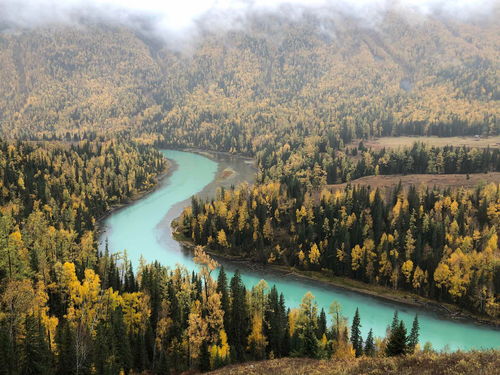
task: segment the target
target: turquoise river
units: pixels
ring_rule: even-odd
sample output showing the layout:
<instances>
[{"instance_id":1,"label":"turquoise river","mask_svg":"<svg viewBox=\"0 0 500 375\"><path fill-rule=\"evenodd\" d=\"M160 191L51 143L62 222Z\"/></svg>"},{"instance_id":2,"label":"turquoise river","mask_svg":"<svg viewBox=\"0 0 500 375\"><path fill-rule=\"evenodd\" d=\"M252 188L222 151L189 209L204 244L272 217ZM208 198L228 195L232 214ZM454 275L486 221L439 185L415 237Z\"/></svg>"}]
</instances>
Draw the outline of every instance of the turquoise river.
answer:
<instances>
[{"instance_id":1,"label":"turquoise river","mask_svg":"<svg viewBox=\"0 0 500 375\"><path fill-rule=\"evenodd\" d=\"M215 161L196 153L167 150L162 153L176 165L171 174L162 181L157 189L143 198L114 212L105 219L100 240L101 248L107 239L110 251L126 251L135 268L141 256L147 261L157 260L166 266L174 267L180 263L190 270L197 268L191 257L172 236L170 226L172 220L179 215L183 208L190 204L190 197L195 194L212 195L218 185L228 186L247 180L251 181L254 170L250 163L241 159L217 156ZM471 323L460 322L444 319L434 313L394 303L314 282L281 275L263 270L240 269L244 283L250 288L263 278L270 286L275 285L285 296L288 307L297 307L307 290L313 293L320 308L326 311L333 300L340 302L344 315L351 319L356 308L359 307L364 337L371 327L376 336L383 336L395 310L399 311L400 316L409 326L416 312L419 316L421 331L420 343L430 341L434 348L451 350L500 347L500 331ZM234 264L224 264L230 276L234 270ZM238 173L228 173L231 169ZM221 175L230 176L224 179Z\"/></svg>"}]
</instances>

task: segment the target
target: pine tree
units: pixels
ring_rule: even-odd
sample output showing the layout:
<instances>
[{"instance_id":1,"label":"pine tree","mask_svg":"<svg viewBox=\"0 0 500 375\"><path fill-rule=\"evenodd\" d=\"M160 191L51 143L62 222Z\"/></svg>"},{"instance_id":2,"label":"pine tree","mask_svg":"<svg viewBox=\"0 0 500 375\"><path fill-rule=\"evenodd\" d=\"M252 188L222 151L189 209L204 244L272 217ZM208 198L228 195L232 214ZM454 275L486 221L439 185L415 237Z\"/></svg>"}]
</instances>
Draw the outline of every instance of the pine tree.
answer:
<instances>
[{"instance_id":1,"label":"pine tree","mask_svg":"<svg viewBox=\"0 0 500 375\"><path fill-rule=\"evenodd\" d=\"M304 356L312 358L316 358L318 355L318 340L317 340L312 320L306 324L304 331L302 342L302 352Z\"/></svg>"},{"instance_id":2,"label":"pine tree","mask_svg":"<svg viewBox=\"0 0 500 375\"><path fill-rule=\"evenodd\" d=\"M127 272L125 273L125 277L124 290L126 292L135 292L137 291L137 287L131 261L128 263Z\"/></svg>"},{"instance_id":3,"label":"pine tree","mask_svg":"<svg viewBox=\"0 0 500 375\"><path fill-rule=\"evenodd\" d=\"M406 334L407 332L403 321L401 320L396 328L392 330L387 344L386 351L386 356L392 356L403 355L407 353L407 338Z\"/></svg>"},{"instance_id":4,"label":"pine tree","mask_svg":"<svg viewBox=\"0 0 500 375\"><path fill-rule=\"evenodd\" d=\"M34 316L28 315L25 320L25 325L26 333L23 341L22 354L22 362L21 373L24 375L34 374L39 375L46 374L49 372L50 360L50 356L51 356L45 336L43 328L36 320Z\"/></svg>"},{"instance_id":5,"label":"pine tree","mask_svg":"<svg viewBox=\"0 0 500 375\"><path fill-rule=\"evenodd\" d=\"M58 370L57 373L64 374L74 374L74 364L76 361L76 356L74 350L74 338L69 325L66 320L62 320L58 325L57 329L56 340L57 346L59 349L57 365Z\"/></svg>"},{"instance_id":6,"label":"pine tree","mask_svg":"<svg viewBox=\"0 0 500 375\"><path fill-rule=\"evenodd\" d=\"M364 353L368 356L373 357L375 354L375 345L374 343L373 332L371 328L370 330L367 337L365 342Z\"/></svg>"},{"instance_id":7,"label":"pine tree","mask_svg":"<svg viewBox=\"0 0 500 375\"><path fill-rule=\"evenodd\" d=\"M206 341L203 341L203 342L200 349L200 357L199 368L201 372L206 372L210 371L210 354L208 349L208 345Z\"/></svg>"},{"instance_id":8,"label":"pine tree","mask_svg":"<svg viewBox=\"0 0 500 375\"><path fill-rule=\"evenodd\" d=\"M248 313L248 309L246 301L246 290L242 282L240 274L237 269L230 283L231 299L228 338L231 346L235 350L231 350L231 354L235 356L236 360L240 361L244 361L244 353L246 346L246 341L249 329Z\"/></svg>"},{"instance_id":9,"label":"pine tree","mask_svg":"<svg viewBox=\"0 0 500 375\"><path fill-rule=\"evenodd\" d=\"M227 283L227 276L223 266L221 266L219 272L216 291L221 295L221 307L224 313L223 321L224 323L224 328L227 332L229 329L229 318L230 312L229 297Z\"/></svg>"},{"instance_id":10,"label":"pine tree","mask_svg":"<svg viewBox=\"0 0 500 375\"><path fill-rule=\"evenodd\" d=\"M391 331L395 331L396 329L399 325L399 318L397 309L394 313L394 314L390 329Z\"/></svg>"},{"instance_id":11,"label":"pine tree","mask_svg":"<svg viewBox=\"0 0 500 375\"><path fill-rule=\"evenodd\" d=\"M351 341L357 357L361 356L363 354L362 339L360 329L361 325L360 322L359 309L357 308L354 316L353 321L351 328Z\"/></svg>"},{"instance_id":12,"label":"pine tree","mask_svg":"<svg viewBox=\"0 0 500 375\"><path fill-rule=\"evenodd\" d=\"M99 322L96 329L96 336L93 347L94 351L93 359L95 368L97 373L102 374L109 374L108 365L112 362L114 363L115 358L112 352L113 347L111 341L112 338L108 322Z\"/></svg>"},{"instance_id":13,"label":"pine tree","mask_svg":"<svg viewBox=\"0 0 500 375\"><path fill-rule=\"evenodd\" d=\"M126 328L123 319L123 313L121 309L117 309L112 316L113 341L116 346L117 361L120 365L120 367L124 369L127 374L131 367L131 352L129 336L126 332Z\"/></svg>"},{"instance_id":14,"label":"pine tree","mask_svg":"<svg viewBox=\"0 0 500 375\"><path fill-rule=\"evenodd\" d=\"M279 311L280 309L280 325L282 329L282 334L280 351L279 355L284 357L289 355L290 351L291 343L290 331L289 318L289 312L286 308L285 302L283 294L280 294Z\"/></svg>"},{"instance_id":15,"label":"pine tree","mask_svg":"<svg viewBox=\"0 0 500 375\"><path fill-rule=\"evenodd\" d=\"M322 308L320 313L318 321L317 338L320 339L321 339L326 332L327 330L327 324L326 315L324 309Z\"/></svg>"},{"instance_id":16,"label":"pine tree","mask_svg":"<svg viewBox=\"0 0 500 375\"><path fill-rule=\"evenodd\" d=\"M408 338L408 351L412 353L413 353L418 343L419 337L419 324L418 317L416 314L415 316L410 334Z\"/></svg>"},{"instance_id":17,"label":"pine tree","mask_svg":"<svg viewBox=\"0 0 500 375\"><path fill-rule=\"evenodd\" d=\"M282 333L281 325L280 308L277 290L275 286L273 286L267 298L267 304L265 314L264 334L268 339L268 354L272 351L275 357L280 356L281 350Z\"/></svg>"},{"instance_id":18,"label":"pine tree","mask_svg":"<svg viewBox=\"0 0 500 375\"><path fill-rule=\"evenodd\" d=\"M291 343L290 328L290 324L288 318L288 313L287 315L285 324L285 328L282 341L281 350L281 356L285 357L289 355L291 350Z\"/></svg>"}]
</instances>

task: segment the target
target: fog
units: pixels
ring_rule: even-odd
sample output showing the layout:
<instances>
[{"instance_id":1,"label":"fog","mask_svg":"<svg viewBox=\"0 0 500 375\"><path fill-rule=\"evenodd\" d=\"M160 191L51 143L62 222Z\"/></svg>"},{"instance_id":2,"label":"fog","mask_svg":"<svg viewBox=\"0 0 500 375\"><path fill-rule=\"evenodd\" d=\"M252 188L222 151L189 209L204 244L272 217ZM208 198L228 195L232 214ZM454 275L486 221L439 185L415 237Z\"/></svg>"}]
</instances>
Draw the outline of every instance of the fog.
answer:
<instances>
[{"instance_id":1,"label":"fog","mask_svg":"<svg viewBox=\"0 0 500 375\"><path fill-rule=\"evenodd\" d=\"M406 14L410 17L424 17L434 14L461 19L482 18L492 14L498 9L500 0L0 0L0 20L4 26L28 28L57 24L78 24L85 20L107 21L136 27L147 28L158 36L193 35L201 23L212 27L229 29L240 27L249 14L261 13L286 12L295 17L300 16L304 11L313 12L322 15L338 12L362 19L368 25L375 25L383 19L383 15L390 9Z\"/></svg>"}]
</instances>

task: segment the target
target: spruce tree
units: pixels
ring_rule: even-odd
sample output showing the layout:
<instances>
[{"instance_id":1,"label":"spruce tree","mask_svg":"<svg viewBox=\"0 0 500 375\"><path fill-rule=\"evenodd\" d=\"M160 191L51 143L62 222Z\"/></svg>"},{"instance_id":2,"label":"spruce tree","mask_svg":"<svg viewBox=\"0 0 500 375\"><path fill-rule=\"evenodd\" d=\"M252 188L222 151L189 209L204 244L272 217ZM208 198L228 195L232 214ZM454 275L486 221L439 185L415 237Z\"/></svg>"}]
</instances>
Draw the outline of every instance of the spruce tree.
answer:
<instances>
[{"instance_id":1,"label":"spruce tree","mask_svg":"<svg viewBox=\"0 0 500 375\"><path fill-rule=\"evenodd\" d=\"M265 316L264 333L268 340L268 353L273 352L274 357L279 357L280 355L281 340L282 334L280 316L280 312L279 299L277 291L275 286L273 286L267 298L267 303L266 307Z\"/></svg>"},{"instance_id":2,"label":"spruce tree","mask_svg":"<svg viewBox=\"0 0 500 375\"><path fill-rule=\"evenodd\" d=\"M291 345L290 326L288 317L289 315L289 310L285 311L285 306L283 294L280 294L280 313L282 320L282 324L284 328L281 349L281 356L286 356L290 355Z\"/></svg>"},{"instance_id":3,"label":"spruce tree","mask_svg":"<svg viewBox=\"0 0 500 375\"><path fill-rule=\"evenodd\" d=\"M61 320L57 326L56 339L57 346L59 349L57 364L57 373L62 374L74 374L74 364L76 361L76 355L74 349L74 338L69 325L66 320Z\"/></svg>"},{"instance_id":4,"label":"spruce tree","mask_svg":"<svg viewBox=\"0 0 500 375\"><path fill-rule=\"evenodd\" d=\"M407 338L406 334L407 332L403 321L401 320L396 328L392 330L386 348L386 356L394 356L403 355L407 353Z\"/></svg>"},{"instance_id":5,"label":"spruce tree","mask_svg":"<svg viewBox=\"0 0 500 375\"><path fill-rule=\"evenodd\" d=\"M306 325L302 339L302 354L307 357L314 358L318 357L318 340L317 340L312 320L311 322L310 320Z\"/></svg>"},{"instance_id":6,"label":"spruce tree","mask_svg":"<svg viewBox=\"0 0 500 375\"><path fill-rule=\"evenodd\" d=\"M412 353L413 353L418 343L419 337L419 324L418 317L416 314L415 316L410 334L408 338L408 351Z\"/></svg>"},{"instance_id":7,"label":"spruce tree","mask_svg":"<svg viewBox=\"0 0 500 375\"><path fill-rule=\"evenodd\" d=\"M392 331L396 330L399 325L399 319L398 312L397 309L394 313L394 314L390 329Z\"/></svg>"},{"instance_id":8,"label":"spruce tree","mask_svg":"<svg viewBox=\"0 0 500 375\"><path fill-rule=\"evenodd\" d=\"M210 355L207 342L203 340L200 350L200 359L199 368L201 372L206 372L210 371Z\"/></svg>"},{"instance_id":9,"label":"spruce tree","mask_svg":"<svg viewBox=\"0 0 500 375\"><path fill-rule=\"evenodd\" d=\"M351 328L351 341L357 357L361 356L363 354L362 339L360 329L361 326L359 313L359 309L357 308L354 316L353 321Z\"/></svg>"},{"instance_id":10,"label":"spruce tree","mask_svg":"<svg viewBox=\"0 0 500 375\"><path fill-rule=\"evenodd\" d=\"M0 374L6 374L10 372L10 361L12 358L10 341L9 339L8 330L5 324L1 324L4 322L0 322Z\"/></svg>"},{"instance_id":11,"label":"spruce tree","mask_svg":"<svg viewBox=\"0 0 500 375\"><path fill-rule=\"evenodd\" d=\"M109 324L106 322L98 322L96 330L96 336L94 342L93 348L94 352L93 361L95 368L96 372L100 374L107 374L109 373L107 368L109 363L114 361L115 358L112 352L113 347L111 341L111 337L109 328Z\"/></svg>"},{"instance_id":12,"label":"spruce tree","mask_svg":"<svg viewBox=\"0 0 500 375\"><path fill-rule=\"evenodd\" d=\"M137 291L137 286L131 262L128 263L127 271L125 274L125 276L124 291L132 293Z\"/></svg>"},{"instance_id":13,"label":"spruce tree","mask_svg":"<svg viewBox=\"0 0 500 375\"><path fill-rule=\"evenodd\" d=\"M231 346L235 350L231 350L231 354L234 355L237 361L243 361L249 327L248 316L248 309L246 301L246 290L242 282L240 274L237 269L230 283L231 299L229 327L228 338Z\"/></svg>"},{"instance_id":14,"label":"spruce tree","mask_svg":"<svg viewBox=\"0 0 500 375\"><path fill-rule=\"evenodd\" d=\"M51 360L50 361L51 354L49 350L48 345L43 328L36 320L34 316L30 315L25 318L25 325L26 333L23 341L21 361L21 374L26 375L33 374L40 375L49 373Z\"/></svg>"},{"instance_id":15,"label":"spruce tree","mask_svg":"<svg viewBox=\"0 0 500 375\"><path fill-rule=\"evenodd\" d=\"M125 324L123 318L123 313L120 307L112 315L112 319L113 341L116 348L117 361L120 365L120 367L124 369L127 374L132 366L131 359L132 356L131 351L129 335L127 334Z\"/></svg>"},{"instance_id":16,"label":"spruce tree","mask_svg":"<svg viewBox=\"0 0 500 375\"><path fill-rule=\"evenodd\" d=\"M371 328L370 330L367 337L365 342L364 353L368 356L373 357L375 354L375 347L374 343L373 332Z\"/></svg>"},{"instance_id":17,"label":"spruce tree","mask_svg":"<svg viewBox=\"0 0 500 375\"><path fill-rule=\"evenodd\" d=\"M326 332L327 330L327 321L325 312L323 308L322 308L320 313L318 321L317 338L320 339L321 339Z\"/></svg>"},{"instance_id":18,"label":"spruce tree","mask_svg":"<svg viewBox=\"0 0 500 375\"><path fill-rule=\"evenodd\" d=\"M224 313L223 321L224 325L224 328L227 332L229 328L229 317L230 311L229 298L227 282L227 276L224 269L224 266L221 266L218 277L217 282L217 286L216 291L220 294L221 298L221 307Z\"/></svg>"}]
</instances>

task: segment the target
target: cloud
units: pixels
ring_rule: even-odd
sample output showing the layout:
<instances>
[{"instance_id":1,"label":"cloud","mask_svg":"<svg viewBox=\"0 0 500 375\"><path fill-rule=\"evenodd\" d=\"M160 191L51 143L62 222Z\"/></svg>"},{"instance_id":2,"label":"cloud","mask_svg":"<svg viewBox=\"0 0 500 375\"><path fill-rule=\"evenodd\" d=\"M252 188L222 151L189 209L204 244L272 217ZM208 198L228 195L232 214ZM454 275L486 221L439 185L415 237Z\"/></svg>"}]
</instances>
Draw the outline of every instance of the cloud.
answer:
<instances>
[{"instance_id":1,"label":"cloud","mask_svg":"<svg viewBox=\"0 0 500 375\"><path fill-rule=\"evenodd\" d=\"M148 27L159 35L168 35L191 32L202 21L215 27L232 28L240 25L245 16L254 12L278 12L285 9L299 15L305 10L323 12L327 9L331 11L339 11L373 22L380 18L387 10L396 8L402 11L417 12L425 16L436 13L463 19L471 17L485 17L498 7L500 0L0 0L0 21L10 26L25 27L34 27L55 24L73 24L85 19L92 19L116 22L131 25L137 25L147 19Z\"/></svg>"}]
</instances>

